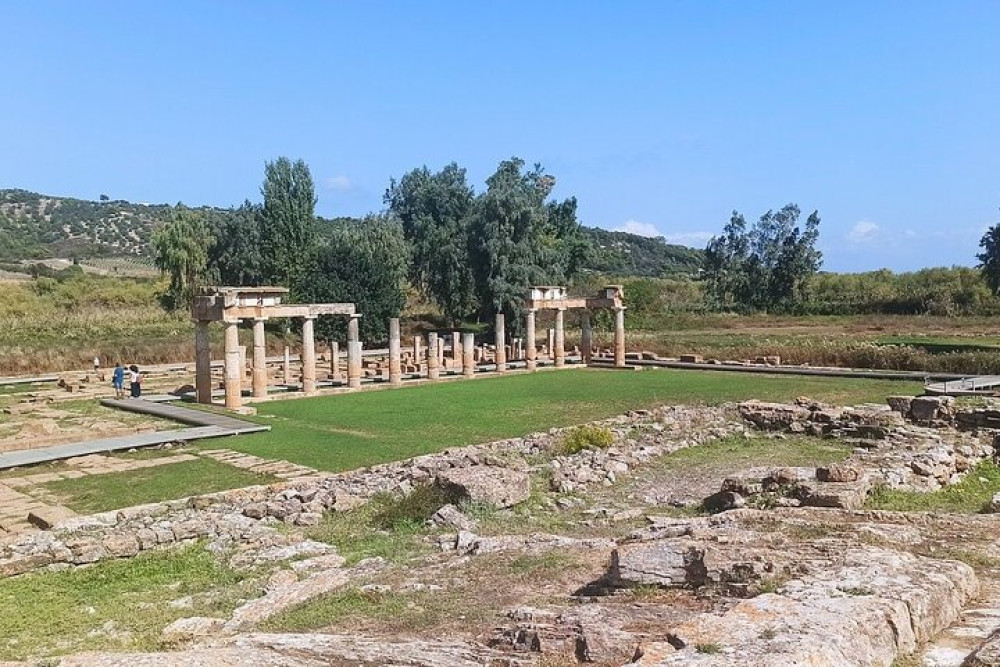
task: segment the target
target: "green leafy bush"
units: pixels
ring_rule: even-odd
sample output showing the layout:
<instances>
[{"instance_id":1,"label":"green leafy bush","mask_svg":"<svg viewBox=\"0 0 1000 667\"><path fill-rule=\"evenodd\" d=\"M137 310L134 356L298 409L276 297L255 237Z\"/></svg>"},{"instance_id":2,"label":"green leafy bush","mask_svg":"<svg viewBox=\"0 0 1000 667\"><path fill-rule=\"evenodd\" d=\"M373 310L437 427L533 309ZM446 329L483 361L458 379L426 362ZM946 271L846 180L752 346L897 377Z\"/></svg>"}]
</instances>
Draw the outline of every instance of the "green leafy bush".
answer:
<instances>
[{"instance_id":1,"label":"green leafy bush","mask_svg":"<svg viewBox=\"0 0 1000 667\"><path fill-rule=\"evenodd\" d=\"M565 455L571 455L587 449L602 449L613 445L613 434L606 428L587 425L574 428L566 433L559 445L558 452Z\"/></svg>"}]
</instances>

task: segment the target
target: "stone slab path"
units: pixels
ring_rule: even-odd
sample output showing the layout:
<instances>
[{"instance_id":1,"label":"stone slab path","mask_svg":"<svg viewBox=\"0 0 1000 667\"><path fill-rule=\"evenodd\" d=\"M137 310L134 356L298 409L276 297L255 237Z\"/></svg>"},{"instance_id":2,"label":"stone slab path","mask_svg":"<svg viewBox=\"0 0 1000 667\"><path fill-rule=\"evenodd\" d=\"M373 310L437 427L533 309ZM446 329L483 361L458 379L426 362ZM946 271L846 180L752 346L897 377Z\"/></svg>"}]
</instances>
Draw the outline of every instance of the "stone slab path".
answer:
<instances>
[{"instance_id":1,"label":"stone slab path","mask_svg":"<svg viewBox=\"0 0 1000 667\"><path fill-rule=\"evenodd\" d=\"M133 434L37 449L11 452L0 454L0 469L4 469L82 456L176 442L250 433L270 430L269 426L256 424L224 415L182 407L168 403L131 399L120 400L104 398L101 405L171 420L195 426L191 428Z\"/></svg>"},{"instance_id":2,"label":"stone slab path","mask_svg":"<svg viewBox=\"0 0 1000 667\"><path fill-rule=\"evenodd\" d=\"M298 480L321 474L318 470L283 460L271 460L244 453L226 449L215 449L199 452L204 456L235 467L253 472L269 474L284 480Z\"/></svg>"},{"instance_id":3,"label":"stone slab path","mask_svg":"<svg viewBox=\"0 0 1000 667\"><path fill-rule=\"evenodd\" d=\"M27 519L29 513L48 513L54 510L71 513L68 509L49 505L24 493L15 490L0 483L0 535L30 531L36 529Z\"/></svg>"}]
</instances>

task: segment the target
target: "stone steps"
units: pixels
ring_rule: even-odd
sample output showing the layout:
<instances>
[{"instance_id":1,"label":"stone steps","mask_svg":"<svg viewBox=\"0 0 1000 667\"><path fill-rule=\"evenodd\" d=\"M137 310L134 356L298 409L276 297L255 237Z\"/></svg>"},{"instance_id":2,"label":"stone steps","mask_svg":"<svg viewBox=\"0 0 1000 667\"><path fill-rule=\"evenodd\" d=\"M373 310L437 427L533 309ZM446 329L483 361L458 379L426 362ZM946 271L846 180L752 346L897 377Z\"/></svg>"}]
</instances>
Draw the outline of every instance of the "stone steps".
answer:
<instances>
[{"instance_id":1,"label":"stone steps","mask_svg":"<svg viewBox=\"0 0 1000 667\"><path fill-rule=\"evenodd\" d=\"M958 621L940 633L924 649L920 658L923 667L963 667L967 657L1000 628L1000 582L991 581L984 585L981 596L962 611Z\"/></svg>"}]
</instances>

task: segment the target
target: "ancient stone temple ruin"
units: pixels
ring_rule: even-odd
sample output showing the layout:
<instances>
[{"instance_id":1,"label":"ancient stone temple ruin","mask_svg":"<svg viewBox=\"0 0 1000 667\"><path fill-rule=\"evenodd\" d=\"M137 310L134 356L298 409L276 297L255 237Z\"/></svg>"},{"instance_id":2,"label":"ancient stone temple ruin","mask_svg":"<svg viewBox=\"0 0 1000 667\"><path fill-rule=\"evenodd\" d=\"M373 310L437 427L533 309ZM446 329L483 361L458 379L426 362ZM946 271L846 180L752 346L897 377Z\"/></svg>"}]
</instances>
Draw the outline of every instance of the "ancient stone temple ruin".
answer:
<instances>
[{"instance_id":1,"label":"ancient stone temple ruin","mask_svg":"<svg viewBox=\"0 0 1000 667\"><path fill-rule=\"evenodd\" d=\"M562 367L565 363L565 311L572 309L583 309L581 346L582 363L590 363L593 347L593 339L590 312L595 309L610 309L615 313L614 356L615 367L625 367L625 337L623 291L621 285L607 285L594 297L570 298L567 294L567 288L562 286L538 286L530 288L526 302L526 362L528 370L534 370L536 364L535 323L537 310L555 310L555 328L548 345L555 367Z\"/></svg>"},{"instance_id":2,"label":"ancient stone temple ruin","mask_svg":"<svg viewBox=\"0 0 1000 667\"><path fill-rule=\"evenodd\" d=\"M349 377L351 367L360 370L360 343L358 339L358 314L353 303L309 304L282 304L282 299L288 292L288 288L274 287L206 287L195 298L192 308L192 316L196 324L196 337L195 341L197 402L212 403L211 355L208 328L212 322L222 322L225 328L224 349L225 375L225 406L232 409L241 407L244 364L239 344L238 327L241 320L253 320L253 357L252 394L254 398L263 398L267 392L265 322L270 318L297 318L302 320L302 388L305 393L313 393L316 387L316 359L314 333L314 320L321 315L337 315L349 317ZM351 365L352 351L356 353L356 363Z\"/></svg>"},{"instance_id":3,"label":"ancient stone temple ruin","mask_svg":"<svg viewBox=\"0 0 1000 667\"><path fill-rule=\"evenodd\" d=\"M565 315L567 310L582 309L580 354L568 356L579 363L590 364L595 351L590 316L593 309L609 309L615 313L613 358L615 366L625 366L624 308L622 286L610 285L590 297L569 297L566 286L532 286L525 295L525 337L507 338L505 314L496 315L494 345L477 342L473 332L432 332L414 335L411 346L403 347L399 317L388 321L388 348L365 350L359 335L359 317L354 303L306 304L282 304L289 290L279 287L205 287L194 301L191 314L196 323L196 401L210 404L214 392L209 334L209 324L220 321L225 327L223 384L226 408L241 408L244 383L248 374L246 348L240 346L238 331L240 321L253 321L251 398L264 399L269 392L264 323L271 318L301 319L300 384L293 384L291 350L286 346L281 377L274 386L312 394L321 386L355 390L364 382L399 386L406 380L437 380L444 376L471 377L484 372L504 373L513 368L533 371L543 364L560 368L566 366ZM340 342L328 340L325 355L317 354L313 323L318 316L348 316L346 377L341 365ZM539 311L555 311L554 328L549 329L547 342L536 343L536 316ZM317 358L329 360L329 373L317 378Z\"/></svg>"}]
</instances>

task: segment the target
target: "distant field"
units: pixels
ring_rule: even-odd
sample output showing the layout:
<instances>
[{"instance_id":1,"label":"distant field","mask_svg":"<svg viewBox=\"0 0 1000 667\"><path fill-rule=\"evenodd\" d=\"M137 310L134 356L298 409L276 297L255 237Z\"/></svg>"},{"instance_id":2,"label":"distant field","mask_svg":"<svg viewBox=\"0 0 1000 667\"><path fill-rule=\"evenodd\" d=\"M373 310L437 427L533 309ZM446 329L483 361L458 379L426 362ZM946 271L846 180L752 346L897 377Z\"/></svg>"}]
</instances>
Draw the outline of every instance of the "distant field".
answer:
<instances>
[{"instance_id":1,"label":"distant field","mask_svg":"<svg viewBox=\"0 0 1000 667\"><path fill-rule=\"evenodd\" d=\"M81 265L86 269L92 270L102 275L110 275L124 277L147 278L154 278L160 275L151 258L141 257L113 257L109 258L95 258L81 261Z\"/></svg>"},{"instance_id":2,"label":"distant field","mask_svg":"<svg viewBox=\"0 0 1000 667\"><path fill-rule=\"evenodd\" d=\"M742 361L760 356L777 355L786 363L848 367L958 373L971 375L1000 373L1000 339L994 319L982 317L890 316L885 315L804 317L718 314L698 315L682 314L675 317L660 317L632 322L637 328L629 330L629 347L652 351L662 355L701 354L707 358ZM610 344L610 336L606 331L597 336L603 345Z\"/></svg>"}]
</instances>

